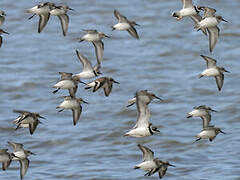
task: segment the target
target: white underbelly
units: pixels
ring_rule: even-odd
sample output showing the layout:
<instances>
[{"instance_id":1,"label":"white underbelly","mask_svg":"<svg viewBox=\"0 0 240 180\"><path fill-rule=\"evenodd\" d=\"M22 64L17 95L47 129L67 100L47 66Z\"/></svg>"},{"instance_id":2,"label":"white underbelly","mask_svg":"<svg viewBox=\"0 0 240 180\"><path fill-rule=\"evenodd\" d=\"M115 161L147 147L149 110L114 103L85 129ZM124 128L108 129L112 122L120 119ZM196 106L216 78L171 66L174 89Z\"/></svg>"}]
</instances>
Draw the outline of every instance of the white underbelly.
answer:
<instances>
[{"instance_id":1,"label":"white underbelly","mask_svg":"<svg viewBox=\"0 0 240 180\"><path fill-rule=\"evenodd\" d=\"M209 18L206 18L199 22L199 24L201 28L214 27L218 25L218 20L217 22L216 18L212 17L207 17Z\"/></svg>"},{"instance_id":2,"label":"white underbelly","mask_svg":"<svg viewBox=\"0 0 240 180\"><path fill-rule=\"evenodd\" d=\"M179 11L180 15L184 17L185 16L189 16L196 15L197 14L195 9L193 8L195 7L190 7L192 8L185 8Z\"/></svg>"},{"instance_id":3,"label":"white underbelly","mask_svg":"<svg viewBox=\"0 0 240 180\"><path fill-rule=\"evenodd\" d=\"M69 80L63 80L61 81L60 81L53 86L55 88L67 89L74 88L75 87L75 83L74 85L73 81Z\"/></svg>"},{"instance_id":4,"label":"white underbelly","mask_svg":"<svg viewBox=\"0 0 240 180\"><path fill-rule=\"evenodd\" d=\"M128 30L130 27L131 26L127 23L119 23L115 25L114 24L114 28L118 30Z\"/></svg>"},{"instance_id":5,"label":"white underbelly","mask_svg":"<svg viewBox=\"0 0 240 180\"><path fill-rule=\"evenodd\" d=\"M220 75L219 71L215 68L211 68L204 70L201 74L205 76L215 76Z\"/></svg>"}]
</instances>

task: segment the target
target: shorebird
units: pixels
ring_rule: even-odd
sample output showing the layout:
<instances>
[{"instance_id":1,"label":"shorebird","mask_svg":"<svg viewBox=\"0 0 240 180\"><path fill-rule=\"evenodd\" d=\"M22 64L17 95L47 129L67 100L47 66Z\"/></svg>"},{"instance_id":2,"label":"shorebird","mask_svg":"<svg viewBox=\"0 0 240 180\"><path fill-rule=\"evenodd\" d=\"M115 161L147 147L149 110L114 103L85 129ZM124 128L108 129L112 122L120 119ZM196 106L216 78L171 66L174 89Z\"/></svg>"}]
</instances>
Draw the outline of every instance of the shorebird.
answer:
<instances>
[{"instance_id":1,"label":"shorebird","mask_svg":"<svg viewBox=\"0 0 240 180\"><path fill-rule=\"evenodd\" d=\"M96 92L98 89L103 88L104 90L105 96L109 96L109 95L111 92L113 83L121 84L113 79L114 78L108 77L102 77L100 78L99 78L87 84L86 85L85 89L88 89L93 88L93 92Z\"/></svg>"},{"instance_id":2,"label":"shorebird","mask_svg":"<svg viewBox=\"0 0 240 180\"><path fill-rule=\"evenodd\" d=\"M2 37L1 34L5 33L6 34L10 34L2 29L0 29L0 48L1 48L3 40L2 41Z\"/></svg>"},{"instance_id":3,"label":"shorebird","mask_svg":"<svg viewBox=\"0 0 240 180\"><path fill-rule=\"evenodd\" d=\"M76 49L76 53L78 58L82 64L83 68L82 67L82 72L75 75L76 76L80 79L80 78L84 78L88 79L91 78L96 77L101 74L103 74L100 71L101 65L97 63L93 68L92 65L90 61L77 50Z\"/></svg>"},{"instance_id":4,"label":"shorebird","mask_svg":"<svg viewBox=\"0 0 240 180\"><path fill-rule=\"evenodd\" d=\"M103 59L104 43L102 41L103 38L105 37L110 38L110 37L106 35L102 32L98 32L97 30L82 30L87 32L87 34L82 37L81 37L79 42L86 41L92 42L95 48L96 57L99 65L100 63L101 65L102 57Z\"/></svg>"},{"instance_id":5,"label":"shorebird","mask_svg":"<svg viewBox=\"0 0 240 180\"><path fill-rule=\"evenodd\" d=\"M2 163L2 170L4 170L4 171L8 168L12 161L12 159L14 155L13 155L7 151L9 150L7 149L0 149L0 163Z\"/></svg>"},{"instance_id":6,"label":"shorebird","mask_svg":"<svg viewBox=\"0 0 240 180\"><path fill-rule=\"evenodd\" d=\"M70 96L75 97L75 96L78 86L79 81L80 83L84 83L85 84L84 82L80 81L80 79L76 76L71 76L73 75L72 73L60 72L59 73L61 76L60 81L59 81L52 87L54 88L58 88L52 92L55 94L57 92L59 91L57 90L64 89L68 89L69 91Z\"/></svg>"},{"instance_id":7,"label":"shorebird","mask_svg":"<svg viewBox=\"0 0 240 180\"><path fill-rule=\"evenodd\" d=\"M212 108L209 107L204 105L199 105L201 106L194 107L192 111L188 113L188 114L187 118L196 117L201 117L203 125L203 129L204 128L208 127L211 120L211 112L217 112L217 111L212 109Z\"/></svg>"},{"instance_id":8,"label":"shorebird","mask_svg":"<svg viewBox=\"0 0 240 180\"><path fill-rule=\"evenodd\" d=\"M26 150L23 148L23 144L12 142L8 142L9 145L12 146L13 150L14 150L13 153L14 156L12 160L14 160L19 161L20 165L20 178L23 179L28 169L30 161L29 162L28 156L31 155L35 155L35 154L28 150Z\"/></svg>"},{"instance_id":9,"label":"shorebird","mask_svg":"<svg viewBox=\"0 0 240 180\"><path fill-rule=\"evenodd\" d=\"M56 109L60 108L62 109L58 111L60 112L63 111L65 109L71 109L73 114L73 122L74 126L76 125L80 117L82 111L82 107L81 104L84 103L89 104L81 98L77 98L69 96L65 96L64 99L64 100L60 105L56 107Z\"/></svg>"},{"instance_id":10,"label":"shorebird","mask_svg":"<svg viewBox=\"0 0 240 180\"><path fill-rule=\"evenodd\" d=\"M225 132L224 132L219 128L213 126L209 126L204 128L203 129L200 133L196 135L196 139L197 138L199 139L195 140L195 142L200 140L203 139L209 139L209 141L212 141L219 133L226 134Z\"/></svg>"},{"instance_id":11,"label":"shorebird","mask_svg":"<svg viewBox=\"0 0 240 180\"><path fill-rule=\"evenodd\" d=\"M148 90L142 90L140 91L145 91L146 94L149 94L147 95L153 99L155 98L160 100L163 101L162 99L158 97L154 94L153 93L149 93ZM133 97L133 98L128 101L128 105L125 107L129 107L135 104L136 102L136 96Z\"/></svg>"},{"instance_id":12,"label":"shorebird","mask_svg":"<svg viewBox=\"0 0 240 180\"><path fill-rule=\"evenodd\" d=\"M33 134L35 130L39 123L41 123L38 118L46 119L46 118L42 116L38 113L25 111L21 110L13 110L13 112L22 114L15 120L14 120L17 125L17 126L16 130L22 127L29 127L29 131L31 135Z\"/></svg>"},{"instance_id":13,"label":"shorebird","mask_svg":"<svg viewBox=\"0 0 240 180\"><path fill-rule=\"evenodd\" d=\"M136 124L133 128L133 129L123 135L125 136L140 137L144 137L152 135L157 132L160 132L157 128L152 126L152 123L149 123L150 116L150 112L148 108L148 104L155 98L161 99L152 94L149 93L145 90L143 90L136 93L136 100L138 115Z\"/></svg>"},{"instance_id":14,"label":"shorebird","mask_svg":"<svg viewBox=\"0 0 240 180\"><path fill-rule=\"evenodd\" d=\"M178 20L180 20L184 17L191 17L191 19L196 23L194 24L198 24L202 19L202 17L198 14L200 10L199 11L198 6L194 6L192 2L192 0L182 0L183 6L183 8L179 11L173 12L172 15L174 17ZM207 35L206 28L201 28L202 32L206 35Z\"/></svg>"},{"instance_id":15,"label":"shorebird","mask_svg":"<svg viewBox=\"0 0 240 180\"><path fill-rule=\"evenodd\" d=\"M216 16L215 14L216 10L212 8L206 7L204 7L198 6L198 9L204 11L204 15L202 20L198 23L196 24L195 29L199 30L200 29L207 29L209 36L209 48L210 52L212 52L216 45L219 35L220 30L217 25L222 21L228 22L220 16Z\"/></svg>"},{"instance_id":16,"label":"shorebird","mask_svg":"<svg viewBox=\"0 0 240 180\"><path fill-rule=\"evenodd\" d=\"M74 10L70 8L70 7L66 5L61 5L63 6L53 6L51 10L50 11L50 15L54 16L58 16L59 19L61 23L62 31L64 36L66 36L67 30L68 30L69 18L67 14L66 14L68 10L70 10L74 11Z\"/></svg>"},{"instance_id":17,"label":"shorebird","mask_svg":"<svg viewBox=\"0 0 240 180\"><path fill-rule=\"evenodd\" d=\"M154 152L150 149L146 147L139 144L138 145L139 149L142 151L143 155L143 162L135 166L134 169L143 169L145 171L149 171L143 176L150 176L156 172L160 173L159 174L159 178L161 179L165 174L167 170L168 166L170 166L175 167L175 166L171 164L167 161L166 162L162 161L157 158L154 158Z\"/></svg>"},{"instance_id":18,"label":"shorebird","mask_svg":"<svg viewBox=\"0 0 240 180\"><path fill-rule=\"evenodd\" d=\"M208 56L200 55L206 62L207 66L207 70L206 68L199 76L199 78L203 77L204 76L211 76L215 77L219 92L220 90L221 92L221 89L223 85L224 79L224 74L222 73L226 72L231 73L228 71L223 67L216 66L216 60L209 57Z\"/></svg>"},{"instance_id":19,"label":"shorebird","mask_svg":"<svg viewBox=\"0 0 240 180\"><path fill-rule=\"evenodd\" d=\"M47 3L42 3L31 8L25 11L27 13L29 13L34 14L32 16L27 19L29 19L33 18L35 15L39 15L39 22L38 29L38 33L40 33L46 25L49 19L50 15L50 11L54 6L55 8L55 4L54 3L46 2Z\"/></svg>"},{"instance_id":20,"label":"shorebird","mask_svg":"<svg viewBox=\"0 0 240 180\"><path fill-rule=\"evenodd\" d=\"M139 24L138 24L134 21L129 21L126 17L119 13L119 11L115 10L114 9L114 14L118 21L118 23L113 26L112 25L112 30L118 30L122 31L127 30L129 34L133 37L137 39L139 39L138 33L137 32L135 28L133 27L135 26L139 26Z\"/></svg>"},{"instance_id":21,"label":"shorebird","mask_svg":"<svg viewBox=\"0 0 240 180\"><path fill-rule=\"evenodd\" d=\"M6 15L4 11L0 11L0 26L2 26L5 20L5 17Z\"/></svg>"}]
</instances>

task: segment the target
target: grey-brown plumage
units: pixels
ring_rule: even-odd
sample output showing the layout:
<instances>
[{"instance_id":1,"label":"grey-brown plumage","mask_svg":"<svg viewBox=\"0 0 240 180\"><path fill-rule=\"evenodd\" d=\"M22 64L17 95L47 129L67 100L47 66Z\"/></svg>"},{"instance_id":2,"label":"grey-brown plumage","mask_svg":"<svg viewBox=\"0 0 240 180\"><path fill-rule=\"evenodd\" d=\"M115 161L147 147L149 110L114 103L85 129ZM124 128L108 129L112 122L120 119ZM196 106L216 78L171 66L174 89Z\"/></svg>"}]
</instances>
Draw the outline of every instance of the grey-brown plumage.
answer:
<instances>
[{"instance_id":1,"label":"grey-brown plumage","mask_svg":"<svg viewBox=\"0 0 240 180\"><path fill-rule=\"evenodd\" d=\"M0 26L2 26L5 21L5 17L6 15L4 11L0 11Z\"/></svg>"},{"instance_id":2,"label":"grey-brown plumage","mask_svg":"<svg viewBox=\"0 0 240 180\"><path fill-rule=\"evenodd\" d=\"M133 37L137 39L139 39L139 36L135 28L133 27L135 26L139 26L139 24L138 24L134 21L130 21L118 11L116 10L114 10L114 14L118 21L118 23L116 25L112 26L112 30L116 30L114 29L121 30L127 30L129 34Z\"/></svg>"},{"instance_id":3,"label":"grey-brown plumage","mask_svg":"<svg viewBox=\"0 0 240 180\"><path fill-rule=\"evenodd\" d=\"M215 77L217 86L219 91L221 91L223 85L224 79L224 72L226 72L231 73L228 71L223 67L217 66L216 63L217 61L214 59L210 57L202 55L199 55L206 61L207 67L208 68L204 70L199 76L199 78L200 78L204 76L210 76Z\"/></svg>"},{"instance_id":4,"label":"grey-brown plumage","mask_svg":"<svg viewBox=\"0 0 240 180\"><path fill-rule=\"evenodd\" d=\"M101 64L101 62L103 58L104 46L104 42L103 44L102 39L106 37L109 38L111 38L102 32L98 32L97 30L87 29L82 30L84 31L88 34L85 34L85 35L81 37L79 42L85 41L92 42L95 48L95 52L98 63L99 64Z\"/></svg>"},{"instance_id":5,"label":"grey-brown plumage","mask_svg":"<svg viewBox=\"0 0 240 180\"><path fill-rule=\"evenodd\" d=\"M1 35L1 34L5 33L6 34L10 34L2 29L0 29L0 49L2 47L3 39Z\"/></svg>"},{"instance_id":6,"label":"grey-brown plumage","mask_svg":"<svg viewBox=\"0 0 240 180\"><path fill-rule=\"evenodd\" d=\"M109 96L109 95L111 92L113 83L121 84L113 79L114 78L108 77L102 77L100 78L99 78L87 84L86 85L85 89L88 89L93 88L93 92L96 92L98 89L103 88L104 90L105 96Z\"/></svg>"},{"instance_id":7,"label":"grey-brown plumage","mask_svg":"<svg viewBox=\"0 0 240 180\"><path fill-rule=\"evenodd\" d=\"M29 131L31 135L34 133L39 123L41 123L39 119L38 118L46 119L44 118L46 117L41 116L39 113L26 111L20 110L13 110L13 112L22 114L18 117L16 122L17 126L16 130L22 127L23 124L27 124L29 127Z\"/></svg>"},{"instance_id":8,"label":"grey-brown plumage","mask_svg":"<svg viewBox=\"0 0 240 180\"><path fill-rule=\"evenodd\" d=\"M165 174L167 170L168 166L170 166L175 167L175 166L171 164L167 161L163 161L157 158L154 158L154 152L149 148L140 144L138 144L139 149L142 151L143 155L143 161L139 164L134 167L134 169L142 169L148 172L143 176L150 176L157 172L159 173L159 178L162 178Z\"/></svg>"},{"instance_id":9,"label":"grey-brown plumage","mask_svg":"<svg viewBox=\"0 0 240 180\"><path fill-rule=\"evenodd\" d=\"M19 161L20 165L20 176L21 180L22 180L27 172L27 169L28 171L30 160L29 162L28 156L32 155L36 155L35 154L28 150L26 150L23 148L23 144L14 142L8 142L9 145L12 146L13 150L13 153L12 154L14 155L13 160Z\"/></svg>"},{"instance_id":10,"label":"grey-brown plumage","mask_svg":"<svg viewBox=\"0 0 240 180\"><path fill-rule=\"evenodd\" d=\"M56 107L56 109L60 108L62 109L58 111L60 112L63 111L65 109L71 109L72 111L73 118L73 122L74 126L76 125L80 118L81 112L82 112L82 108L81 104L84 103L89 104L81 98L79 98L68 96L66 96L65 95L64 100L60 105Z\"/></svg>"},{"instance_id":11,"label":"grey-brown plumage","mask_svg":"<svg viewBox=\"0 0 240 180\"><path fill-rule=\"evenodd\" d=\"M12 157L11 153L8 152L8 149L0 149L0 163L2 163L2 170L5 171L10 165L12 161Z\"/></svg>"}]
</instances>

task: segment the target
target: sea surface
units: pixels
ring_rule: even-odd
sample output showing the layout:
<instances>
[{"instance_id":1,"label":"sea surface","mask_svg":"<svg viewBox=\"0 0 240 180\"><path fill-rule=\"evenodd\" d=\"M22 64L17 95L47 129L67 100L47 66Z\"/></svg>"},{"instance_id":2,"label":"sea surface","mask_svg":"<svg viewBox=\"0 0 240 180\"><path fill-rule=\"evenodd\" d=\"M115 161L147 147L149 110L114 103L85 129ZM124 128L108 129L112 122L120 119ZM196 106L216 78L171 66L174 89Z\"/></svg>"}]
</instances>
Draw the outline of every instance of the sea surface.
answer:
<instances>
[{"instance_id":1,"label":"sea surface","mask_svg":"<svg viewBox=\"0 0 240 180\"><path fill-rule=\"evenodd\" d=\"M144 177L145 172L141 170L133 170L134 166L142 161L142 154L136 144L141 144L150 148L155 152L155 156L174 164L176 168L170 167L163 179L170 180L240 180L240 81L240 41L239 0L196 0L195 4L213 7L217 9L217 13L223 16L229 23L220 22L221 35L213 53L208 52L208 38L201 33L193 29L194 24L189 17L178 21L171 17L171 13L182 8L181 0L76 0L52 1L56 3L66 3L76 11L69 12L70 22L67 36L63 37L59 19L52 16L41 34L37 33L38 23L38 16L28 20L31 15L23 12L39 3L39 1L21 0L1 0L0 7L7 14L5 23L1 28L10 33L9 35L3 34L3 43L0 54L0 148L7 148L12 151L6 141L23 143L25 148L34 152L37 156L30 156L30 166L23 180L119 180L158 179L158 174L148 177ZM75 53L76 48L82 53L95 65L96 61L94 47L91 43L85 42L79 43L78 38L85 34L81 29L97 29L112 37L104 39L105 48L101 71L104 76L112 77L121 84L114 84L112 92L109 97L105 97L102 89L93 93L80 84L77 94L90 104L83 104L82 115L77 125L73 127L72 118L72 113L69 109L59 113L56 108L63 100L62 96L69 95L65 89L54 95L52 86L59 80L58 71L80 73L82 67ZM123 137L123 135L134 126L137 117L136 106L126 108L127 101L133 97L135 91L146 89L164 99L163 103L155 99L149 106L151 113L151 122L160 129L160 133L150 137L140 138ZM219 112L212 114L212 124L222 129L227 135L219 134L213 142L202 140L195 143L195 135L201 131L202 123L200 118L186 119L187 114L194 106L206 104ZM36 112L47 118L37 128L34 134L30 135L28 129L22 129L15 131L16 126L12 122L19 114L13 113L13 109L26 110ZM230 73L225 73L225 81L221 92L218 91L214 78L198 78L198 74L202 72L206 67L205 61L201 58L200 54L209 56L217 60L217 64L226 68ZM131 20L135 20L141 26L136 28L141 40L134 39L126 32L112 31L111 28L117 21L113 14L115 8ZM0 179L9 180L19 179L19 162L13 162L8 170L0 172ZM83 79L84 83L92 81Z\"/></svg>"}]
</instances>

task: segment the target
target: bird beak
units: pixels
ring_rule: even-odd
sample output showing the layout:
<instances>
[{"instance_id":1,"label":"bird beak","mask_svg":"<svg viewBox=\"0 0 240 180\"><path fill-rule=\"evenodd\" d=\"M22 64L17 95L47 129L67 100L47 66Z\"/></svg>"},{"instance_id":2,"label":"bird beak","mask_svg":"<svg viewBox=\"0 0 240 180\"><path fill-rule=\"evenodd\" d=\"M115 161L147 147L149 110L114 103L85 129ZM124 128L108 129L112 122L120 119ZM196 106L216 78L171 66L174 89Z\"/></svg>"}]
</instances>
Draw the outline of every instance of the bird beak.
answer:
<instances>
[{"instance_id":1,"label":"bird beak","mask_svg":"<svg viewBox=\"0 0 240 180\"><path fill-rule=\"evenodd\" d=\"M3 30L2 32L9 35L9 33Z\"/></svg>"},{"instance_id":2,"label":"bird beak","mask_svg":"<svg viewBox=\"0 0 240 180\"><path fill-rule=\"evenodd\" d=\"M158 99L162 101L164 100L160 98L155 95L154 94L154 98Z\"/></svg>"},{"instance_id":3,"label":"bird beak","mask_svg":"<svg viewBox=\"0 0 240 180\"><path fill-rule=\"evenodd\" d=\"M225 70L225 72L230 73L229 71Z\"/></svg>"},{"instance_id":4,"label":"bird beak","mask_svg":"<svg viewBox=\"0 0 240 180\"><path fill-rule=\"evenodd\" d=\"M46 119L45 117L39 115L39 118Z\"/></svg>"},{"instance_id":5,"label":"bird beak","mask_svg":"<svg viewBox=\"0 0 240 180\"><path fill-rule=\"evenodd\" d=\"M82 101L83 103L88 104L89 104L89 103L83 100Z\"/></svg>"},{"instance_id":6,"label":"bird beak","mask_svg":"<svg viewBox=\"0 0 240 180\"><path fill-rule=\"evenodd\" d=\"M193 115L188 115L187 118L191 118L192 116Z\"/></svg>"},{"instance_id":7,"label":"bird beak","mask_svg":"<svg viewBox=\"0 0 240 180\"><path fill-rule=\"evenodd\" d=\"M81 83L85 85L88 85L86 83L80 80L79 79L79 83Z\"/></svg>"},{"instance_id":8,"label":"bird beak","mask_svg":"<svg viewBox=\"0 0 240 180\"><path fill-rule=\"evenodd\" d=\"M226 133L220 130L220 131L222 134L226 134Z\"/></svg>"},{"instance_id":9,"label":"bird beak","mask_svg":"<svg viewBox=\"0 0 240 180\"><path fill-rule=\"evenodd\" d=\"M109 38L111 37L105 34L104 35L105 37Z\"/></svg>"},{"instance_id":10,"label":"bird beak","mask_svg":"<svg viewBox=\"0 0 240 180\"><path fill-rule=\"evenodd\" d=\"M140 27L140 25L136 23L135 24L135 25Z\"/></svg>"},{"instance_id":11,"label":"bird beak","mask_svg":"<svg viewBox=\"0 0 240 180\"><path fill-rule=\"evenodd\" d=\"M113 82L119 84L120 84L120 83L114 80Z\"/></svg>"},{"instance_id":12,"label":"bird beak","mask_svg":"<svg viewBox=\"0 0 240 180\"><path fill-rule=\"evenodd\" d=\"M76 11L74 9L70 8L69 9L69 10L74 11Z\"/></svg>"},{"instance_id":13,"label":"bird beak","mask_svg":"<svg viewBox=\"0 0 240 180\"><path fill-rule=\"evenodd\" d=\"M219 112L218 111L211 109L211 111L215 112Z\"/></svg>"},{"instance_id":14,"label":"bird beak","mask_svg":"<svg viewBox=\"0 0 240 180\"><path fill-rule=\"evenodd\" d=\"M229 23L228 21L222 18L222 21Z\"/></svg>"},{"instance_id":15,"label":"bird beak","mask_svg":"<svg viewBox=\"0 0 240 180\"><path fill-rule=\"evenodd\" d=\"M202 75L201 73L198 77L200 78L204 76Z\"/></svg>"},{"instance_id":16,"label":"bird beak","mask_svg":"<svg viewBox=\"0 0 240 180\"><path fill-rule=\"evenodd\" d=\"M168 165L173 167L177 167L176 166L169 163Z\"/></svg>"},{"instance_id":17,"label":"bird beak","mask_svg":"<svg viewBox=\"0 0 240 180\"><path fill-rule=\"evenodd\" d=\"M31 156L32 155L36 155L36 154L30 151Z\"/></svg>"},{"instance_id":18,"label":"bird beak","mask_svg":"<svg viewBox=\"0 0 240 180\"><path fill-rule=\"evenodd\" d=\"M132 103L126 106L127 108L135 104L136 103Z\"/></svg>"},{"instance_id":19,"label":"bird beak","mask_svg":"<svg viewBox=\"0 0 240 180\"><path fill-rule=\"evenodd\" d=\"M160 133L160 130L157 129L153 130Z\"/></svg>"}]
</instances>

